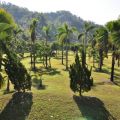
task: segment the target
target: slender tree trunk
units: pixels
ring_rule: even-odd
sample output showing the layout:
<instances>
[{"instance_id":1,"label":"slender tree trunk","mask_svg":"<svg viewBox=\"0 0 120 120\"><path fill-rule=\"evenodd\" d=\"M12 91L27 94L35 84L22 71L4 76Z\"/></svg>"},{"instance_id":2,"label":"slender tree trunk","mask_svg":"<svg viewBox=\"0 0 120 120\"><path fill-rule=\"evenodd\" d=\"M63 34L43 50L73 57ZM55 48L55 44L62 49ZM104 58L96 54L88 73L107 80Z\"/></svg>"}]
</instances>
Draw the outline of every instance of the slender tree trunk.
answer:
<instances>
[{"instance_id":1,"label":"slender tree trunk","mask_svg":"<svg viewBox=\"0 0 120 120\"><path fill-rule=\"evenodd\" d=\"M93 67L95 67L95 61L93 56Z\"/></svg>"},{"instance_id":2,"label":"slender tree trunk","mask_svg":"<svg viewBox=\"0 0 120 120\"><path fill-rule=\"evenodd\" d=\"M35 43L33 43L34 47L33 48L33 69L35 70L36 69L35 62L36 58L35 53Z\"/></svg>"},{"instance_id":3,"label":"slender tree trunk","mask_svg":"<svg viewBox=\"0 0 120 120\"><path fill-rule=\"evenodd\" d=\"M86 42L87 44L86 39L87 33L85 33L84 44L83 42L84 48L84 62L86 65Z\"/></svg>"},{"instance_id":4,"label":"slender tree trunk","mask_svg":"<svg viewBox=\"0 0 120 120\"><path fill-rule=\"evenodd\" d=\"M62 64L64 64L63 61L63 55L64 51L63 44L62 42Z\"/></svg>"},{"instance_id":5,"label":"slender tree trunk","mask_svg":"<svg viewBox=\"0 0 120 120\"><path fill-rule=\"evenodd\" d=\"M115 52L114 54L115 50L114 44L112 49L113 49L112 57L112 61L111 72L111 78L110 79L113 83L114 79L114 71L115 59L115 54L114 56Z\"/></svg>"},{"instance_id":6,"label":"slender tree trunk","mask_svg":"<svg viewBox=\"0 0 120 120\"><path fill-rule=\"evenodd\" d=\"M46 53L45 58L46 69L47 67L48 69L48 62L47 61L48 57ZM48 36L46 36L46 46L47 48L47 44Z\"/></svg>"},{"instance_id":7,"label":"slender tree trunk","mask_svg":"<svg viewBox=\"0 0 120 120\"><path fill-rule=\"evenodd\" d=\"M86 64L85 61L86 57L85 54L86 54L84 50L82 50L82 65L84 68Z\"/></svg>"},{"instance_id":8,"label":"slender tree trunk","mask_svg":"<svg viewBox=\"0 0 120 120\"><path fill-rule=\"evenodd\" d=\"M45 57L45 60L46 68L48 68L47 58L47 54Z\"/></svg>"},{"instance_id":9,"label":"slender tree trunk","mask_svg":"<svg viewBox=\"0 0 120 120\"><path fill-rule=\"evenodd\" d=\"M33 60L32 57L32 53L30 53L31 61L31 69L32 67Z\"/></svg>"},{"instance_id":10,"label":"slender tree trunk","mask_svg":"<svg viewBox=\"0 0 120 120\"><path fill-rule=\"evenodd\" d=\"M45 67L45 57L43 55L43 64Z\"/></svg>"},{"instance_id":11,"label":"slender tree trunk","mask_svg":"<svg viewBox=\"0 0 120 120\"><path fill-rule=\"evenodd\" d=\"M2 53L0 53L0 70L1 72L2 64Z\"/></svg>"},{"instance_id":12,"label":"slender tree trunk","mask_svg":"<svg viewBox=\"0 0 120 120\"><path fill-rule=\"evenodd\" d=\"M9 92L10 90L10 83L9 78L8 78L6 91Z\"/></svg>"},{"instance_id":13,"label":"slender tree trunk","mask_svg":"<svg viewBox=\"0 0 120 120\"><path fill-rule=\"evenodd\" d=\"M51 69L51 58L49 56L49 65Z\"/></svg>"},{"instance_id":14,"label":"slender tree trunk","mask_svg":"<svg viewBox=\"0 0 120 120\"><path fill-rule=\"evenodd\" d=\"M82 96L82 89L80 84L79 96Z\"/></svg>"},{"instance_id":15,"label":"slender tree trunk","mask_svg":"<svg viewBox=\"0 0 120 120\"><path fill-rule=\"evenodd\" d=\"M120 55L118 58L118 67L120 67Z\"/></svg>"},{"instance_id":16,"label":"slender tree trunk","mask_svg":"<svg viewBox=\"0 0 120 120\"><path fill-rule=\"evenodd\" d=\"M66 70L68 70L68 46L66 42Z\"/></svg>"},{"instance_id":17,"label":"slender tree trunk","mask_svg":"<svg viewBox=\"0 0 120 120\"><path fill-rule=\"evenodd\" d=\"M102 71L103 59L103 52L100 48L99 53L99 58L100 56L99 65L99 71Z\"/></svg>"},{"instance_id":18,"label":"slender tree trunk","mask_svg":"<svg viewBox=\"0 0 120 120\"><path fill-rule=\"evenodd\" d=\"M35 58L36 60L35 52L33 55L33 65L34 71L36 69L35 62Z\"/></svg>"},{"instance_id":19,"label":"slender tree trunk","mask_svg":"<svg viewBox=\"0 0 120 120\"><path fill-rule=\"evenodd\" d=\"M33 46L31 41L31 50L30 54L31 62L31 70L33 66L32 67L33 61L33 55L32 57L33 51Z\"/></svg>"}]
</instances>

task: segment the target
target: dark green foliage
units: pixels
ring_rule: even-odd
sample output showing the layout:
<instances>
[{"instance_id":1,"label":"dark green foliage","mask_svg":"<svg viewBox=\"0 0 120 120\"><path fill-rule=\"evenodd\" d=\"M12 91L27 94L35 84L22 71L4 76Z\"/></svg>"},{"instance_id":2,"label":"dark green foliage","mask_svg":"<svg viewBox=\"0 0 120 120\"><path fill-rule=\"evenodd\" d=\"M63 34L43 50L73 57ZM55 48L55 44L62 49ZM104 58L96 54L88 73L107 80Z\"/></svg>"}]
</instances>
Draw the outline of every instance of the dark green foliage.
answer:
<instances>
[{"instance_id":1,"label":"dark green foliage","mask_svg":"<svg viewBox=\"0 0 120 120\"><path fill-rule=\"evenodd\" d=\"M92 68L91 67L90 71L86 65L83 66L80 61L79 58L78 54L76 54L75 63L71 65L70 64L70 69L69 73L70 77L70 88L71 88L73 92L79 92L81 96L81 92L87 91L86 92L90 90L92 85L93 85L93 79L91 77L91 72Z\"/></svg>"},{"instance_id":2,"label":"dark green foliage","mask_svg":"<svg viewBox=\"0 0 120 120\"><path fill-rule=\"evenodd\" d=\"M25 91L27 88L27 90L31 90L31 77L28 73L25 67L24 66L19 60L16 54L10 51L10 50L3 42L2 44L3 48L6 55L7 55L5 59L3 60L5 64L4 63L5 70L7 74L9 79L14 86L14 89L18 91L22 91L20 90Z\"/></svg>"}]
</instances>

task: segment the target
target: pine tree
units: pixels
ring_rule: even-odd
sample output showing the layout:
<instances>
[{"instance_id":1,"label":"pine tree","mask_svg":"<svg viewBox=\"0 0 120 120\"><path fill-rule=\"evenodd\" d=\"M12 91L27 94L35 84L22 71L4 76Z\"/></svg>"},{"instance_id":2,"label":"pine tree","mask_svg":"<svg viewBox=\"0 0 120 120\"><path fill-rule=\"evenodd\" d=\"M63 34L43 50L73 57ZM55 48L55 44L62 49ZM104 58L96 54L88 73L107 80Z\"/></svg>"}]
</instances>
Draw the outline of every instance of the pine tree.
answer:
<instances>
[{"instance_id":1,"label":"pine tree","mask_svg":"<svg viewBox=\"0 0 120 120\"><path fill-rule=\"evenodd\" d=\"M70 88L71 88L73 92L79 92L80 96L82 95L82 92L86 91L86 92L90 90L92 85L93 85L93 78L91 76L91 72L92 68L89 70L87 66L80 62L78 54L76 54L75 63L74 63L71 65L70 66L69 77L70 75ZM82 57L82 61L84 61L84 57Z\"/></svg>"},{"instance_id":2,"label":"pine tree","mask_svg":"<svg viewBox=\"0 0 120 120\"><path fill-rule=\"evenodd\" d=\"M31 83L32 85L31 81L31 77L28 73L26 68L24 66L19 60L16 54L17 53L11 52L11 51L7 46L7 45L2 42L2 50L3 48L5 55L6 53L6 58L3 59L5 70L5 71L8 76L8 78L14 86L14 89L18 91L18 92L22 90L23 91L27 90L31 90Z\"/></svg>"}]
</instances>

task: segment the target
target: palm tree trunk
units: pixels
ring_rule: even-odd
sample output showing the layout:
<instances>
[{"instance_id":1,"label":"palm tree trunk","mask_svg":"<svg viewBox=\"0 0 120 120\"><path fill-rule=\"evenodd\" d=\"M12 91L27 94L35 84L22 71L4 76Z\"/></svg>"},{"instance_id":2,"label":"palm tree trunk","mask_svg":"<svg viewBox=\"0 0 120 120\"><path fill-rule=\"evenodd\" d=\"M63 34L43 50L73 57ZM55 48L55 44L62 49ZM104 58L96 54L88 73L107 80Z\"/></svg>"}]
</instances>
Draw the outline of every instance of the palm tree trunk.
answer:
<instances>
[{"instance_id":1,"label":"palm tree trunk","mask_svg":"<svg viewBox=\"0 0 120 120\"><path fill-rule=\"evenodd\" d=\"M84 62L86 65L86 39L87 33L85 33L85 37L83 42L85 43L83 43L84 47Z\"/></svg>"},{"instance_id":2,"label":"palm tree trunk","mask_svg":"<svg viewBox=\"0 0 120 120\"><path fill-rule=\"evenodd\" d=\"M34 71L36 69L35 62L35 58L36 60L35 52L33 55L33 65Z\"/></svg>"},{"instance_id":3,"label":"palm tree trunk","mask_svg":"<svg viewBox=\"0 0 120 120\"><path fill-rule=\"evenodd\" d=\"M66 42L66 70L68 70L68 46Z\"/></svg>"},{"instance_id":4,"label":"palm tree trunk","mask_svg":"<svg viewBox=\"0 0 120 120\"><path fill-rule=\"evenodd\" d=\"M6 91L9 92L10 90L10 83L9 78L8 78Z\"/></svg>"},{"instance_id":5,"label":"palm tree trunk","mask_svg":"<svg viewBox=\"0 0 120 120\"><path fill-rule=\"evenodd\" d=\"M0 53L0 70L1 72L2 64L2 53Z\"/></svg>"},{"instance_id":6,"label":"palm tree trunk","mask_svg":"<svg viewBox=\"0 0 120 120\"><path fill-rule=\"evenodd\" d=\"M100 58L99 63L99 71L102 71L103 59L103 52L100 48L99 53Z\"/></svg>"},{"instance_id":7,"label":"palm tree trunk","mask_svg":"<svg viewBox=\"0 0 120 120\"><path fill-rule=\"evenodd\" d=\"M79 96L82 96L82 88L80 84Z\"/></svg>"},{"instance_id":8,"label":"palm tree trunk","mask_svg":"<svg viewBox=\"0 0 120 120\"><path fill-rule=\"evenodd\" d=\"M63 61L63 54L64 50L63 45L63 41L62 43L62 64L64 64Z\"/></svg>"},{"instance_id":9,"label":"palm tree trunk","mask_svg":"<svg viewBox=\"0 0 120 120\"><path fill-rule=\"evenodd\" d=\"M110 79L113 83L114 79L114 69L115 61L115 57L114 53L115 55L114 51L115 53L115 48L113 44L113 49L112 47L113 50L112 57L112 61L111 74L111 78Z\"/></svg>"},{"instance_id":10,"label":"palm tree trunk","mask_svg":"<svg viewBox=\"0 0 120 120\"><path fill-rule=\"evenodd\" d=\"M95 67L95 61L93 56L93 67Z\"/></svg>"},{"instance_id":11,"label":"palm tree trunk","mask_svg":"<svg viewBox=\"0 0 120 120\"><path fill-rule=\"evenodd\" d=\"M46 68L48 68L47 58L47 54L45 57L45 60Z\"/></svg>"},{"instance_id":12,"label":"palm tree trunk","mask_svg":"<svg viewBox=\"0 0 120 120\"><path fill-rule=\"evenodd\" d=\"M49 56L49 65L51 69L51 58Z\"/></svg>"},{"instance_id":13,"label":"palm tree trunk","mask_svg":"<svg viewBox=\"0 0 120 120\"><path fill-rule=\"evenodd\" d=\"M31 62L31 68L32 70L33 58L32 54L33 52L33 46L31 41L31 50L30 54Z\"/></svg>"},{"instance_id":14,"label":"palm tree trunk","mask_svg":"<svg viewBox=\"0 0 120 120\"><path fill-rule=\"evenodd\" d=\"M33 42L34 47L33 48L33 69L35 70L36 69L35 62L36 57L35 54L35 43Z\"/></svg>"},{"instance_id":15,"label":"palm tree trunk","mask_svg":"<svg viewBox=\"0 0 120 120\"><path fill-rule=\"evenodd\" d=\"M120 67L120 55L118 58L118 67Z\"/></svg>"}]
</instances>

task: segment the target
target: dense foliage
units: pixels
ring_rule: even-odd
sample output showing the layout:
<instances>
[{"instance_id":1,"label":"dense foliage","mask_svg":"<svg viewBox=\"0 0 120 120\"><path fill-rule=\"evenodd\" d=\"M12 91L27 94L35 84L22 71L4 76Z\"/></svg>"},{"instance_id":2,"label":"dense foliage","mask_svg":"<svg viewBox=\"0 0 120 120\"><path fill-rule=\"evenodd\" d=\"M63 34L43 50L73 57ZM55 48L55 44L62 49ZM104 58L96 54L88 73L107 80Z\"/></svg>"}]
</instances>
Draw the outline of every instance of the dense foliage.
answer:
<instances>
[{"instance_id":1,"label":"dense foliage","mask_svg":"<svg viewBox=\"0 0 120 120\"><path fill-rule=\"evenodd\" d=\"M70 80L70 88L75 92L79 92L79 93L81 97L81 93L85 91L89 91L90 90L92 85L93 85L93 79L91 77L91 71L92 69L89 70L87 66L86 65L82 65L82 63L80 62L78 54L76 54L75 63L70 66L70 72L69 70Z\"/></svg>"}]
</instances>

